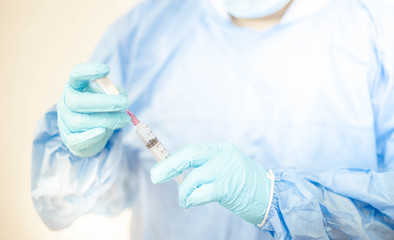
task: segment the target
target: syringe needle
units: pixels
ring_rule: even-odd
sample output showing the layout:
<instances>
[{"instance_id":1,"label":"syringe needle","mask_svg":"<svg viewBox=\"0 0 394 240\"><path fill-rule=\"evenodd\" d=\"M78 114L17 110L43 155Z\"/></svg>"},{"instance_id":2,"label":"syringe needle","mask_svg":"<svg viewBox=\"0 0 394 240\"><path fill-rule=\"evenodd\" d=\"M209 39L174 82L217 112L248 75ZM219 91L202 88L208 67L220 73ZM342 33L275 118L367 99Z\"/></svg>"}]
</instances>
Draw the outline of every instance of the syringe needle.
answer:
<instances>
[{"instance_id":1,"label":"syringe needle","mask_svg":"<svg viewBox=\"0 0 394 240\"><path fill-rule=\"evenodd\" d=\"M133 121L134 126L137 126L140 122L137 118L131 111L127 110L126 109L127 114L131 117L132 123Z\"/></svg>"}]
</instances>

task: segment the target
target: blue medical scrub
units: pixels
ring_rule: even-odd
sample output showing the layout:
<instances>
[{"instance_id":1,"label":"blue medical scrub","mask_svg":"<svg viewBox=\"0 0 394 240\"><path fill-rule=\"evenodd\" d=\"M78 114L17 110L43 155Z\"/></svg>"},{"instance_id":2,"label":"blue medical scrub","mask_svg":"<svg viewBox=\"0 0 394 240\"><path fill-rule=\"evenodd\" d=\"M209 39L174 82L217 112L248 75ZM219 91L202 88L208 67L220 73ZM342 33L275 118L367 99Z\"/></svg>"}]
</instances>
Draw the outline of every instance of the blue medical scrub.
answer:
<instances>
[{"instance_id":1,"label":"blue medical scrub","mask_svg":"<svg viewBox=\"0 0 394 240\"><path fill-rule=\"evenodd\" d=\"M57 125L56 108L50 109L39 123L34 141L32 163L32 196L34 204L44 222L53 230L68 227L77 218L88 213L115 215L127 208L133 209L132 239L250 239L327 238L393 239L394 233L394 39L394 7L377 0L334 0L313 12L285 21L263 32L234 26L229 19L223 18L208 0L146 0L114 24L105 35L90 60L109 64L111 71L109 77L128 92L132 111L144 122L148 123L170 151L195 143L206 142L218 143L231 142L266 169L273 169L276 176L273 204L266 224L261 229L248 223L216 203L184 210L178 206L178 185L173 181L157 185L151 184L149 172L155 161L136 136L132 126L116 131L102 152L88 159L72 155L62 142Z\"/></svg>"}]
</instances>

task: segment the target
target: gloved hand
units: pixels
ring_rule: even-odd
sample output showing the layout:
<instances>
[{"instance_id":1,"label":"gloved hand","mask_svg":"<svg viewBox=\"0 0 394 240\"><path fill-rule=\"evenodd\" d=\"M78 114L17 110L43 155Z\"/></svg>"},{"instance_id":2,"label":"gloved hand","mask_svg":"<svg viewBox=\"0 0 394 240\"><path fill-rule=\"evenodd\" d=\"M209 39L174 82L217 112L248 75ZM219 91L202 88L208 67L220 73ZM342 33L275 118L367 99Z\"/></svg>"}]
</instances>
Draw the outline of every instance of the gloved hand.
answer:
<instances>
[{"instance_id":1,"label":"gloved hand","mask_svg":"<svg viewBox=\"0 0 394 240\"><path fill-rule=\"evenodd\" d=\"M179 188L179 203L182 208L188 208L194 206L201 205L216 201L248 222L255 224L260 224L264 218L269 200L271 183L267 176L267 172L258 164L239 151L236 147L231 144L221 144L217 145L205 144L200 144L187 147L172 155L167 159L159 164L156 164L151 170L151 179L154 184L165 182L178 175L188 168L192 167L196 168L189 174Z\"/></svg>"},{"instance_id":2,"label":"gloved hand","mask_svg":"<svg viewBox=\"0 0 394 240\"><path fill-rule=\"evenodd\" d=\"M60 133L65 144L73 154L84 157L92 156L102 151L114 130L128 125L131 121L129 116L124 111L129 105L126 95L123 93L119 95L107 95L88 83L92 80L102 78L108 75L109 69L107 65L99 63L86 63L75 66L71 71L69 80L66 85L63 93L57 105L58 123Z\"/></svg>"}]
</instances>

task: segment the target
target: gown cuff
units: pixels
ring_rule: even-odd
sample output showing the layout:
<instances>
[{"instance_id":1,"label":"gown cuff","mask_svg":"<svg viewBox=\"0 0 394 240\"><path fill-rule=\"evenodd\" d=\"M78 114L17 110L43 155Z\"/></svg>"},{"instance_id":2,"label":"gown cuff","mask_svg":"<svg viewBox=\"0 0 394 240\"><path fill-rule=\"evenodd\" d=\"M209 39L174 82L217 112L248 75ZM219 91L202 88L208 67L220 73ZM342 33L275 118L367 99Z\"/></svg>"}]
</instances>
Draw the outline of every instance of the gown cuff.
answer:
<instances>
[{"instance_id":1,"label":"gown cuff","mask_svg":"<svg viewBox=\"0 0 394 240\"><path fill-rule=\"evenodd\" d=\"M267 220L272 203L273 197L274 188L275 182L275 176L272 171L271 169L270 169L267 175L267 179L269 179L271 184L270 189L270 193L269 200L265 215L261 223L256 226L260 227L263 227Z\"/></svg>"},{"instance_id":2,"label":"gown cuff","mask_svg":"<svg viewBox=\"0 0 394 240\"><path fill-rule=\"evenodd\" d=\"M270 219L275 218L275 216L279 210L278 201L277 186L277 182L281 180L273 174L272 170L269 170L269 174L268 172L267 178L271 180L270 198L264 219L263 219L261 224L255 225L257 229L261 230L262 231L266 231L270 232L274 231L274 229L271 223Z\"/></svg>"}]
</instances>

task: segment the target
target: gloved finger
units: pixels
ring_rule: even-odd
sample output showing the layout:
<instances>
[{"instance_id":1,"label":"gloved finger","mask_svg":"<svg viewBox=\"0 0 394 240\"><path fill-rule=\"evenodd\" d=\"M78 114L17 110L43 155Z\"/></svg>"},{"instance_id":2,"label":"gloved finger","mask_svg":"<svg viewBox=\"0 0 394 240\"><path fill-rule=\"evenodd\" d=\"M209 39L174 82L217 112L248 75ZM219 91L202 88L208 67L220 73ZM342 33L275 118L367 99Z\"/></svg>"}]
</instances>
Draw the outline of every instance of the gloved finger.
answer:
<instances>
[{"instance_id":1,"label":"gloved finger","mask_svg":"<svg viewBox=\"0 0 394 240\"><path fill-rule=\"evenodd\" d=\"M66 146L75 151L82 151L88 148L102 140L105 136L105 133L106 129L104 128L95 128L82 132L73 133L65 126L64 122L60 119L59 118L58 125L59 129L62 134L62 137L64 142Z\"/></svg>"},{"instance_id":2,"label":"gloved finger","mask_svg":"<svg viewBox=\"0 0 394 240\"><path fill-rule=\"evenodd\" d=\"M84 63L76 65L71 71L69 79L69 83L71 87L78 91L85 91L89 85L89 83L91 80L103 78L107 76L109 72L109 67L105 64L101 63L97 63L89 62L88 63Z\"/></svg>"},{"instance_id":3,"label":"gloved finger","mask_svg":"<svg viewBox=\"0 0 394 240\"><path fill-rule=\"evenodd\" d=\"M151 180L154 184L161 183L167 181L180 174L185 170L192 167L198 167L202 165L207 162L211 158L217 154L217 147L214 145L202 144L198 144L187 147L173 154L168 158L164 161L160 163L155 165L151 170Z\"/></svg>"},{"instance_id":4,"label":"gloved finger","mask_svg":"<svg viewBox=\"0 0 394 240\"><path fill-rule=\"evenodd\" d=\"M96 113L76 113L72 112L66 107L62 101L59 101L58 112L64 123L67 128L72 132L79 132L86 131L90 129L99 127L108 129L113 130L129 125L131 122L130 116L125 112L118 112Z\"/></svg>"},{"instance_id":5,"label":"gloved finger","mask_svg":"<svg viewBox=\"0 0 394 240\"><path fill-rule=\"evenodd\" d=\"M96 93L84 92L80 92L70 87L65 88L64 96L65 106L73 112L84 112L88 113L97 112L112 112L126 110L129 105L129 103L126 95L111 95Z\"/></svg>"},{"instance_id":6,"label":"gloved finger","mask_svg":"<svg viewBox=\"0 0 394 240\"><path fill-rule=\"evenodd\" d=\"M85 131L90 129L99 127L108 129L113 130L121 128L126 126L130 124L131 122L130 116L125 112L98 113L88 113L84 114L80 113L75 113L65 110L63 116L64 122L68 129L73 132L78 132Z\"/></svg>"},{"instance_id":7,"label":"gloved finger","mask_svg":"<svg viewBox=\"0 0 394 240\"><path fill-rule=\"evenodd\" d=\"M215 169L211 169L208 165L208 164L196 169L191 172L190 173L179 187L179 203L182 209L187 207L187 200L192 193L194 191L204 184L208 184L213 182L216 177L216 173Z\"/></svg>"},{"instance_id":8,"label":"gloved finger","mask_svg":"<svg viewBox=\"0 0 394 240\"><path fill-rule=\"evenodd\" d=\"M202 185L194 190L187 199L186 202L186 209L195 206L203 205L209 203L219 201L219 198L218 189L215 188L215 183L208 183L210 184L206 184Z\"/></svg>"}]
</instances>

